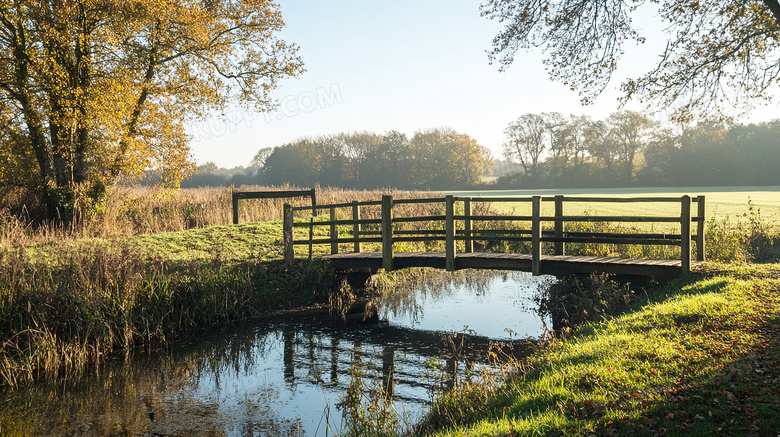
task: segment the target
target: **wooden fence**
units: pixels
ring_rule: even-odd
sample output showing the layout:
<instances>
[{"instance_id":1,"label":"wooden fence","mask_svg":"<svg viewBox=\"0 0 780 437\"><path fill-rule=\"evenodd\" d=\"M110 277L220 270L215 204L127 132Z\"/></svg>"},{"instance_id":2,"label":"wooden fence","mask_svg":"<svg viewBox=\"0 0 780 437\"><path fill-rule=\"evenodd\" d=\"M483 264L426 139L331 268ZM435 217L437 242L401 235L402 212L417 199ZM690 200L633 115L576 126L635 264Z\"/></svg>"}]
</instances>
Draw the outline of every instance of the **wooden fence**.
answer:
<instances>
[{"instance_id":1,"label":"wooden fence","mask_svg":"<svg viewBox=\"0 0 780 437\"><path fill-rule=\"evenodd\" d=\"M394 199L386 194L381 201L356 202L328 205L316 205L302 207L284 206L284 242L285 260L294 260L294 245L308 245L311 258L313 245L330 244L330 254L339 254L339 244L351 244L355 253L361 253L361 243L382 243L382 266L388 271L393 270L393 242L415 242L444 241L447 270L455 270L456 242L462 241L464 253L472 253L474 241L531 242L532 273L536 275L541 272L542 243L553 243L553 255L566 255L566 243L590 243L681 246L681 267L683 274L690 272L692 242L696 243L696 260L705 261L705 196L615 198L605 197L538 196L526 197L455 197L412 199ZM565 202L593 203L679 203L680 216L612 216L564 215ZM565 231L565 224L574 222L629 223L680 223L680 234ZM531 215L472 215L472 206L474 202L495 203L531 203ZM394 205L436 203L443 204L444 214L423 216L394 217ZM530 229L480 229L478 224L487 221L530 222ZM397 223L444 222L443 229L393 229ZM318 210L328 210L330 214L328 220L295 219L296 211L311 211L314 216ZM381 206L381 218L361 219L361 207ZM554 202L554 215L542 216L542 202ZM308 239L294 239L294 228L308 228ZM329 229L328 237L315 238L314 227L324 226ZM337 210L346 208L351 211L351 219L337 219ZM339 238L337 231L339 226L351 228L352 236ZM543 231L541 225L546 222L553 222L552 230ZM696 203L696 215L692 216L692 203ZM692 233L692 224L696 225L696 234Z\"/></svg>"},{"instance_id":2,"label":"wooden fence","mask_svg":"<svg viewBox=\"0 0 780 437\"><path fill-rule=\"evenodd\" d=\"M232 202L233 224L238 224L239 218L238 201L241 199L275 199L301 197L309 197L311 200L311 207L314 215L317 216L316 199L316 192L314 188L307 190L270 191L246 191L232 192Z\"/></svg>"}]
</instances>

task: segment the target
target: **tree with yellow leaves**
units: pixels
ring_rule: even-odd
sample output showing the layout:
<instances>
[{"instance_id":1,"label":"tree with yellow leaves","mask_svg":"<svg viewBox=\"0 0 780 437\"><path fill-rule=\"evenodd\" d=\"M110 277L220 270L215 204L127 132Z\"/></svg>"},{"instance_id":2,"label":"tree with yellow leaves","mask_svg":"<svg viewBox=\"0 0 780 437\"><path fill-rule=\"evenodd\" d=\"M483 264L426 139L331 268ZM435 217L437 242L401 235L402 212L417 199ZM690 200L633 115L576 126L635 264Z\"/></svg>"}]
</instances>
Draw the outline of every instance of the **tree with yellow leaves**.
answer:
<instances>
[{"instance_id":1,"label":"tree with yellow leaves","mask_svg":"<svg viewBox=\"0 0 780 437\"><path fill-rule=\"evenodd\" d=\"M24 132L13 144L35 158L37 182L49 204L57 207L57 193L72 193L76 187L88 185L93 196L120 176L135 177L148 168L161 170L167 184L175 186L192 167L185 122L236 103L258 111L271 109L274 103L270 95L280 79L300 74L304 70L295 46L275 37L284 24L278 6L269 0L0 0L0 114L7 114L4 134ZM11 141L0 143L2 150L9 149Z\"/></svg>"}]
</instances>

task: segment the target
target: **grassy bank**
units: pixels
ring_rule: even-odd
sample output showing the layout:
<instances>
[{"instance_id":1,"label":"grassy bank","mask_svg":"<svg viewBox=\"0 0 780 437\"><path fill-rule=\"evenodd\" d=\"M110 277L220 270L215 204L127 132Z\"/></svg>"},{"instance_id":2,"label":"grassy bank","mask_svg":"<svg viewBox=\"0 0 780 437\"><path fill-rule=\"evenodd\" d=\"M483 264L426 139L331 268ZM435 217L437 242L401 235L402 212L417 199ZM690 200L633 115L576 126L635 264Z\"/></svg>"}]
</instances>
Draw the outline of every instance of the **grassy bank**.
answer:
<instances>
[{"instance_id":1,"label":"grassy bank","mask_svg":"<svg viewBox=\"0 0 780 437\"><path fill-rule=\"evenodd\" d=\"M0 386L12 386L46 375L75 375L113 351L130 349L139 345L160 344L216 325L242 321L282 309L327 303L331 297L332 273L326 264L316 261L302 261L289 265L275 258L278 251L273 239L249 238L236 241L218 227L211 230L199 230L192 235L178 233L118 241L71 241L43 247L0 248ZM268 227L280 227L275 223L266 223L250 228L255 236ZM218 238L228 238L229 243L209 243Z\"/></svg>"},{"instance_id":2,"label":"grassy bank","mask_svg":"<svg viewBox=\"0 0 780 437\"><path fill-rule=\"evenodd\" d=\"M467 385L436 400L430 413L418 428L419 434L440 435L771 435L780 427L780 345L776 342L780 331L780 264L755 267L712 266L718 274L669 283L644 298L631 310L619 316L579 327L565 340L553 340L540 352L517 365L517 371L507 384Z\"/></svg>"}]
</instances>

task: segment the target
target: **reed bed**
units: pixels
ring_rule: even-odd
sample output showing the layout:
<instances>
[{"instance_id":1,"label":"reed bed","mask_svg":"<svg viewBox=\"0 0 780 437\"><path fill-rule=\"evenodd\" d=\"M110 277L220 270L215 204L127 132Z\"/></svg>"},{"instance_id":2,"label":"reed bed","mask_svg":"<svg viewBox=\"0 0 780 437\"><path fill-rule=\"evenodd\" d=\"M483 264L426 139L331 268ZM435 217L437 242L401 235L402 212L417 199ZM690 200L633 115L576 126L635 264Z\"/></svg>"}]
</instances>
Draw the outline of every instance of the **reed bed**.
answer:
<instances>
[{"instance_id":1,"label":"reed bed","mask_svg":"<svg viewBox=\"0 0 780 437\"><path fill-rule=\"evenodd\" d=\"M215 187L169 190L146 187L114 186L100 203L88 207L78 204L74 215L75 219L68 224L55 220L39 222L22 203L24 199L16 199L17 204L0 204L0 246L20 246L86 238L112 238L172 232L205 227L232 224L232 187ZM384 193L397 198L432 197L441 194L427 191L374 190L346 190L338 188L321 188L317 187L318 204L345 203L355 201L379 200ZM299 206L308 205L309 199L262 199L240 200L239 205L239 219L240 223L280 220L284 202ZM264 186L241 186L236 191L277 191L298 189L294 187Z\"/></svg>"},{"instance_id":2,"label":"reed bed","mask_svg":"<svg viewBox=\"0 0 780 437\"><path fill-rule=\"evenodd\" d=\"M251 319L280 309L327 303L331 291L332 273L324 262L298 262L292 265L281 262L252 259L240 262L225 262L218 258L199 262L173 263L160 259L150 260L126 241L88 247L80 244L59 245L59 256L52 259L31 258L24 248L0 249L0 386L16 386L42 376L74 376L114 351L128 351L139 345L157 345L218 325Z\"/></svg>"}]
</instances>

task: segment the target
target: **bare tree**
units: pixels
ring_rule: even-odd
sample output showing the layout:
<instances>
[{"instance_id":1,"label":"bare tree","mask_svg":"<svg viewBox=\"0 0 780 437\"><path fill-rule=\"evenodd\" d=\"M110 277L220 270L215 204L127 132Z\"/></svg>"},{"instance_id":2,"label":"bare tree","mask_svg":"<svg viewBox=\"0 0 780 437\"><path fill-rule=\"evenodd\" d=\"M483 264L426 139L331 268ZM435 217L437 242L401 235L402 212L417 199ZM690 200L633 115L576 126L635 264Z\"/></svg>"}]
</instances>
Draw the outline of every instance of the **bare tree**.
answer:
<instances>
[{"instance_id":1,"label":"bare tree","mask_svg":"<svg viewBox=\"0 0 780 437\"><path fill-rule=\"evenodd\" d=\"M634 171L634 163L637 152L645 146L648 142L656 125L656 123L646 115L632 111L617 112L612 114L607 121L610 129L610 134L613 138L618 158L623 162L624 168L623 178L625 182L630 182L634 180L633 169Z\"/></svg>"},{"instance_id":2,"label":"bare tree","mask_svg":"<svg viewBox=\"0 0 780 437\"><path fill-rule=\"evenodd\" d=\"M777 0L716 0L709 2L674 0L488 0L481 7L482 15L500 21L505 27L494 39L490 59L505 69L512 64L518 50L541 49L545 55L545 63L551 77L579 90L583 102L589 103L606 88L623 54L632 45L642 45L646 40L631 20L643 4L658 4L658 19L664 23L668 41L656 67L642 76L627 80L621 85L626 100L636 97L650 105L676 109L678 118L685 119L696 111L717 112L726 107L748 108L758 99L770 99L769 89L774 89L780 73L780 7Z\"/></svg>"},{"instance_id":3,"label":"bare tree","mask_svg":"<svg viewBox=\"0 0 780 437\"><path fill-rule=\"evenodd\" d=\"M528 113L519 117L515 122L511 122L504 131L508 138L504 145L504 153L507 158L511 160L516 160L523 168L525 174L535 180L539 177L538 172L538 168L542 154L549 148L550 139L548 122L544 114L538 114Z\"/></svg>"}]
</instances>

